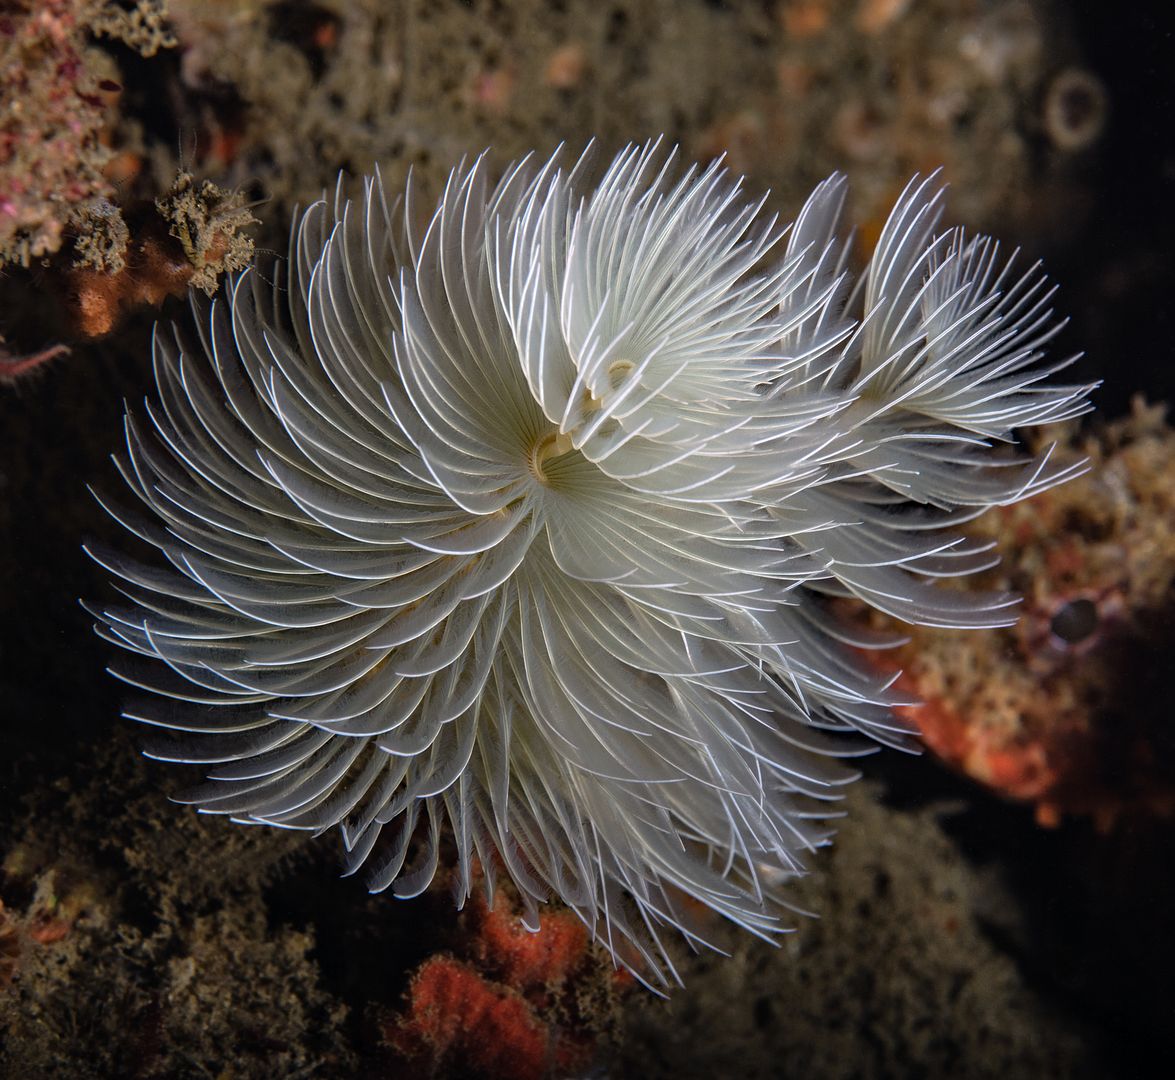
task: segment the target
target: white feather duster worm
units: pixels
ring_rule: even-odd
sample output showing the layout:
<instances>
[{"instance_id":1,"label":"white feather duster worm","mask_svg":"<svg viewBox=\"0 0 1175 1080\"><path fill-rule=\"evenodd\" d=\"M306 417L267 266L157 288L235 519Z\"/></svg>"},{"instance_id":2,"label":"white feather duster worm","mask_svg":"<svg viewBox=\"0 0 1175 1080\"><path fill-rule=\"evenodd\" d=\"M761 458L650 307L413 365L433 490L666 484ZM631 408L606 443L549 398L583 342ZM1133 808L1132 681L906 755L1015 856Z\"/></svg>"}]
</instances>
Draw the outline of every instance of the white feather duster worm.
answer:
<instances>
[{"instance_id":1,"label":"white feather duster worm","mask_svg":"<svg viewBox=\"0 0 1175 1080\"><path fill-rule=\"evenodd\" d=\"M991 241L938 230L943 191L935 178L915 179L899 199L861 281L852 288L838 234L846 183L835 176L816 189L789 231L761 214L719 164L678 174L653 144L625 149L592 188L587 164L519 163L491 190L482 160L455 169L425 230L389 203L377 175L357 200L312 205L295 229L287 288L249 270L201 322L199 348L156 340L157 404L148 403L146 426L128 415L124 479L149 511L147 521L110 511L165 556L167 569L96 551L131 603L98 611L100 633L139 657L116 674L156 695L128 710L133 719L191 734L156 747L153 756L215 765L194 803L241 820L319 832L339 825L352 869L367 865L373 887L412 897L432 881L445 835L460 903L472 890L473 863L509 874L535 922L537 903L556 895L623 961L654 981L675 978L660 936L667 925L693 936L683 900L697 901L764 936L779 929L777 887L830 832L820 821L853 773L836 760L862 751L839 731L898 741L889 688L856 662L845 645L870 643L828 618L818 594L853 595L904 620L944 626L993 627L1013 620L1012 597L935 590L932 580L989 566L988 552L940 531L993 505L1010 503L1065 478L1066 472L994 449L1017 428L1081 414L1089 387L1048 384L1040 350L1057 329L1041 274L1013 275Z\"/></svg>"}]
</instances>

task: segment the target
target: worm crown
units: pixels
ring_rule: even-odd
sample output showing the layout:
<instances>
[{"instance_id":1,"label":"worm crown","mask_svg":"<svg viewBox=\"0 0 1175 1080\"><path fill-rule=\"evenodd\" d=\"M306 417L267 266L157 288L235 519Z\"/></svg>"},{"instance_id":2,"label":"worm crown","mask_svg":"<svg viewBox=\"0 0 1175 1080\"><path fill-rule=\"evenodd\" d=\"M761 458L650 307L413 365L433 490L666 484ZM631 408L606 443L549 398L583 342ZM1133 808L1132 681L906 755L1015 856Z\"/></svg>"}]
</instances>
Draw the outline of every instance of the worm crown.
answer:
<instances>
[{"instance_id":1,"label":"worm crown","mask_svg":"<svg viewBox=\"0 0 1175 1080\"><path fill-rule=\"evenodd\" d=\"M574 163L520 161L492 186L482 159L454 169L433 216L419 229L411 189L403 212L373 176L356 199L313 204L295 227L284 287L246 270L198 322L198 344L156 336L157 397L128 420L122 475L148 513L110 512L163 556L147 565L104 550L91 553L118 578L127 603L96 609L99 632L131 654L115 673L147 693L126 715L171 731L149 751L158 758L210 764L209 781L189 799L207 811L292 829L341 829L351 871L366 866L372 887L412 897L432 881L445 835L459 902L471 893L475 859L489 891L502 871L515 882L531 921L552 894L571 907L618 958L654 983L676 978L661 937L668 926L699 942L690 913L700 903L766 937L780 929L778 887L831 832L822 820L854 773L841 762L871 745L844 732L900 743L894 692L848 648L883 643L830 617L822 598L853 596L902 620L962 628L1000 626L1014 619L1012 596L936 589L933 581L989 566L988 549L943 531L992 505L1012 503L1071 473L1004 448L1014 429L1084 412L1088 387L1051 384L1041 350L1058 329L1040 271L1014 272L993 241L938 228L943 196L937 177L915 178L898 200L865 271L854 285L840 235L845 179L825 180L786 228L718 164L683 169L651 144L626 148L593 184L590 153Z\"/></svg>"}]
</instances>

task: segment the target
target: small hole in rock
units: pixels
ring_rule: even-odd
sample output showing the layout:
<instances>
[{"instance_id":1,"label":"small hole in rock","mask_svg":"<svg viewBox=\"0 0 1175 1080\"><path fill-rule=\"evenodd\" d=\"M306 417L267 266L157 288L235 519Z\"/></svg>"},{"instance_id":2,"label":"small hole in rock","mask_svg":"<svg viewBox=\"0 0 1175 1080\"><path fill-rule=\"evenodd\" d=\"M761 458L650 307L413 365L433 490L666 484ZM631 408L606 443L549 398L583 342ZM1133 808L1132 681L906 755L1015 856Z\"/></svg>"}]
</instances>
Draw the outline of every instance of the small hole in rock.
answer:
<instances>
[{"instance_id":1,"label":"small hole in rock","mask_svg":"<svg viewBox=\"0 0 1175 1080\"><path fill-rule=\"evenodd\" d=\"M1050 628L1054 636L1065 644L1074 645L1084 640L1094 633L1098 624L1097 608L1092 600L1081 598L1064 604L1053 616L1050 623Z\"/></svg>"}]
</instances>

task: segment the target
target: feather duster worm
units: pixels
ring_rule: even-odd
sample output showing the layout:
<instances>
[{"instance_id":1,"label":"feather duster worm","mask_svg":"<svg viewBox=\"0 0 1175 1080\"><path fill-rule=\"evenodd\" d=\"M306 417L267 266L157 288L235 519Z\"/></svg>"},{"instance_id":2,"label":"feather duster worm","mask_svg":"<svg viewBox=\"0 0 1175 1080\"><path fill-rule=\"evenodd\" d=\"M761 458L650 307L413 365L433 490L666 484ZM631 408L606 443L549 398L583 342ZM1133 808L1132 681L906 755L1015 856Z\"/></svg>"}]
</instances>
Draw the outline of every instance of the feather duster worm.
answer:
<instances>
[{"instance_id":1,"label":"feather duster worm","mask_svg":"<svg viewBox=\"0 0 1175 1080\"><path fill-rule=\"evenodd\" d=\"M829 618L821 597L851 595L908 622L964 628L1012 621L1014 597L935 589L933 581L989 566L988 549L942 531L994 505L1010 504L1073 472L1004 451L1014 429L1084 412L1088 387L1050 384L1041 350L1058 329L1039 269L1015 273L991 240L938 229L944 195L936 177L914 179L899 199L856 286L839 235L846 182L836 175L819 186L787 229L747 198L719 163L681 171L652 144L625 149L593 186L588 154L571 168L523 160L491 187L483 160L457 167L423 230L412 205L391 204L377 174L357 198L310 206L294 230L285 287L247 270L198 322L199 344L156 337L157 399L141 422L128 413L122 475L149 514L110 513L162 553L166 567L95 550L130 603L98 609L98 631L134 656L115 674L154 695L127 710L130 718L188 734L151 750L156 758L212 764L207 785L190 797L205 811L292 829L341 829L350 869L368 868L371 888L410 898L432 881L447 831L460 903L473 889L473 864L510 875L535 923L538 903L556 895L622 960L655 982L676 978L661 939L667 926L699 941L688 914L695 901L766 937L780 928L777 888L828 835L828 807L855 774L840 760L863 751L844 731L900 742L894 694L845 647L879 643Z\"/></svg>"}]
</instances>

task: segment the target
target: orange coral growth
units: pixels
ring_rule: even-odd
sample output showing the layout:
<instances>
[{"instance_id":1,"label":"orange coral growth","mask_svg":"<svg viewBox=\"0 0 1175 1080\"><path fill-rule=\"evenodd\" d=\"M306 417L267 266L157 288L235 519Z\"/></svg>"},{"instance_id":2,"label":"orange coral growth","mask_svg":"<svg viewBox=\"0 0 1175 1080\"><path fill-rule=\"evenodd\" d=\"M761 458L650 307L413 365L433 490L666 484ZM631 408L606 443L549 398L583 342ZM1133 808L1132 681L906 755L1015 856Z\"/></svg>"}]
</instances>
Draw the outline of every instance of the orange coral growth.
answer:
<instances>
[{"instance_id":1,"label":"orange coral growth","mask_svg":"<svg viewBox=\"0 0 1175 1080\"><path fill-rule=\"evenodd\" d=\"M168 296L182 296L196 273L196 268L184 258L179 246L157 238L148 237L131 245L125 265L118 271L96 270L84 267L74 268L67 273L67 300L78 333L85 338L94 339L107 335L117 326L127 311L141 304L157 306Z\"/></svg>"},{"instance_id":2,"label":"orange coral growth","mask_svg":"<svg viewBox=\"0 0 1175 1080\"><path fill-rule=\"evenodd\" d=\"M434 955L421 964L411 982L404 1011L384 1022L385 1041L412 1075L456 1075L495 1080L538 1078L582 1070L591 1062L601 1036L612 1026L618 995L634 984L630 975L616 971L607 955L591 948L590 933L572 912L557 907L544 912L538 932L525 930L509 889L498 894L498 905L492 910L480 895L471 900L461 920L465 936L455 943L457 954Z\"/></svg>"},{"instance_id":3,"label":"orange coral growth","mask_svg":"<svg viewBox=\"0 0 1175 1080\"><path fill-rule=\"evenodd\" d=\"M544 82L549 86L562 90L569 90L579 85L585 73L587 66L586 52L582 44L577 42L561 45L551 54L544 69Z\"/></svg>"},{"instance_id":4,"label":"orange coral growth","mask_svg":"<svg viewBox=\"0 0 1175 1080\"><path fill-rule=\"evenodd\" d=\"M782 0L778 10L778 17L786 34L796 38L807 38L820 34L828 28L832 18L831 5L829 0Z\"/></svg>"},{"instance_id":5,"label":"orange coral growth","mask_svg":"<svg viewBox=\"0 0 1175 1080\"><path fill-rule=\"evenodd\" d=\"M507 914L500 909L490 911L481 900L476 951L479 958L499 972L506 983L514 987L560 986L581 966L586 958L589 940L585 926L571 912L559 910L544 915L541 928L537 933L529 931L521 925L516 915Z\"/></svg>"},{"instance_id":6,"label":"orange coral growth","mask_svg":"<svg viewBox=\"0 0 1175 1080\"><path fill-rule=\"evenodd\" d=\"M910 5L908 0L861 0L855 19L856 26L865 33L876 35L887 29L904 15Z\"/></svg>"},{"instance_id":7,"label":"orange coral growth","mask_svg":"<svg viewBox=\"0 0 1175 1080\"><path fill-rule=\"evenodd\" d=\"M1034 800L1042 798L1055 787L1059 779L1056 758L1042 742L1029 740L1007 741L996 729L971 722L942 698L929 697L919 706L898 706L895 711L917 728L924 744L940 759L957 767L971 777L1013 799ZM904 674L897 682L897 687L918 694L918 681Z\"/></svg>"},{"instance_id":8,"label":"orange coral growth","mask_svg":"<svg viewBox=\"0 0 1175 1080\"><path fill-rule=\"evenodd\" d=\"M919 730L927 747L946 763L1008 798L1033 803L1041 825L1055 825L1067 814L1088 815L1105 830L1124 814L1171 814L1175 809L1170 741L1163 707L1165 662L1175 637L1172 601L1175 590L1175 439L1161 412L1137 402L1133 416L1106 429L1098 438L1058 447L1058 461L1090 456L1094 467L1080 479L984 518L971 531L995 542L1004 561L984 584L1024 595L1021 617L1015 627L966 636L912 627L909 643L887 656L870 654L870 662L889 672L904 669L898 685L926 703L901 711Z\"/></svg>"},{"instance_id":9,"label":"orange coral growth","mask_svg":"<svg viewBox=\"0 0 1175 1080\"><path fill-rule=\"evenodd\" d=\"M223 191L206 181L198 186L188 173L180 173L169 193L155 202L156 217L149 220L137 238L126 244L126 253L114 266L97 261L65 271L67 306L78 334L91 340L111 333L128 311L139 305L158 306L169 296L182 296L190 286L214 293L219 273L242 269L252 257L253 241L240 231L255 222L238 193Z\"/></svg>"},{"instance_id":10,"label":"orange coral growth","mask_svg":"<svg viewBox=\"0 0 1175 1080\"><path fill-rule=\"evenodd\" d=\"M10 910L0 899L0 991L9 986L16 976L28 945L45 946L57 944L70 936L78 919L91 902L92 896L88 889L83 888L72 891L65 897L57 896L54 873L50 872L38 879L34 897L23 914Z\"/></svg>"},{"instance_id":11,"label":"orange coral growth","mask_svg":"<svg viewBox=\"0 0 1175 1080\"><path fill-rule=\"evenodd\" d=\"M434 1070L443 1065L454 1075L472 1075L520 1080L541 1080L548 1068L548 1031L524 999L502 986L491 983L469 966L448 957L433 957L423 964L412 981L408 1011L390 1040L400 1054L419 1068L428 1063Z\"/></svg>"},{"instance_id":12,"label":"orange coral growth","mask_svg":"<svg viewBox=\"0 0 1175 1080\"><path fill-rule=\"evenodd\" d=\"M51 918L45 913L31 920L28 931L28 935L31 940L42 945L52 944L62 941L70 932L72 925L68 920L60 918Z\"/></svg>"}]
</instances>

